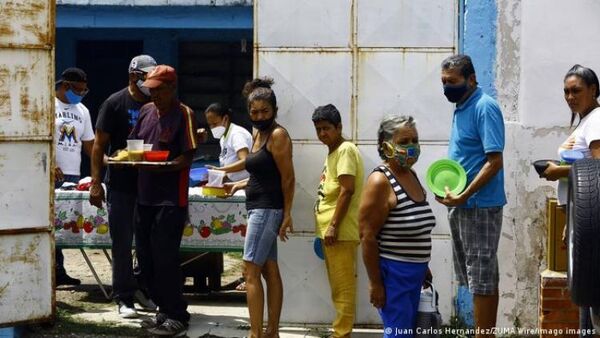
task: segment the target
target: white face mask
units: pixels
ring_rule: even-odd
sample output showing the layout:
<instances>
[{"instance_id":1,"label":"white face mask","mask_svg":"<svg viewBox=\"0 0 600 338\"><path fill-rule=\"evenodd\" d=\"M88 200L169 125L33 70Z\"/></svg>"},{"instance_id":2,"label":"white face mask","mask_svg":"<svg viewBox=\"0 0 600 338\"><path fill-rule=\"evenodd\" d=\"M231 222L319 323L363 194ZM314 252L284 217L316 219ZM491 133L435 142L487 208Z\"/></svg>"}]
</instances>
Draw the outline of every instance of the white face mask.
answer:
<instances>
[{"instance_id":1,"label":"white face mask","mask_svg":"<svg viewBox=\"0 0 600 338\"><path fill-rule=\"evenodd\" d=\"M219 139L222 137L226 130L226 128L222 126L218 126L214 128L211 128L211 132L213 136L215 139Z\"/></svg>"}]
</instances>

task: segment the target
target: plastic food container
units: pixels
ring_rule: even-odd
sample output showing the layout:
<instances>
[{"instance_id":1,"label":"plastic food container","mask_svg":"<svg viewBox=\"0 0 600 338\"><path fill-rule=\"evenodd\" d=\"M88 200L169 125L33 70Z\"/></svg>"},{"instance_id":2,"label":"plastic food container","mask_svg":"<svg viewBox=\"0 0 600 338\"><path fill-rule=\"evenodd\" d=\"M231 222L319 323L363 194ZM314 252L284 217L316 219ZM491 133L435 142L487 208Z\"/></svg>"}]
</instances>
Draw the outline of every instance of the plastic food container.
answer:
<instances>
[{"instance_id":1,"label":"plastic food container","mask_svg":"<svg viewBox=\"0 0 600 338\"><path fill-rule=\"evenodd\" d=\"M202 194L205 196L224 197L226 196L226 192L224 188L220 187L211 187L206 186L202 187Z\"/></svg>"},{"instance_id":2,"label":"plastic food container","mask_svg":"<svg viewBox=\"0 0 600 338\"><path fill-rule=\"evenodd\" d=\"M157 151L152 151L144 152L143 155L145 160L151 162L162 162L167 161L169 155L169 151L163 151L155 150Z\"/></svg>"},{"instance_id":3,"label":"plastic food container","mask_svg":"<svg viewBox=\"0 0 600 338\"><path fill-rule=\"evenodd\" d=\"M561 152L561 161L565 164L571 164L578 160L582 159L584 158L584 154L580 151L576 150L566 150Z\"/></svg>"},{"instance_id":4,"label":"plastic food container","mask_svg":"<svg viewBox=\"0 0 600 338\"><path fill-rule=\"evenodd\" d=\"M128 156L130 161L139 161L143 160L144 149L143 144L144 146L144 140L136 139L130 139L132 140L127 140L127 146Z\"/></svg>"}]
</instances>

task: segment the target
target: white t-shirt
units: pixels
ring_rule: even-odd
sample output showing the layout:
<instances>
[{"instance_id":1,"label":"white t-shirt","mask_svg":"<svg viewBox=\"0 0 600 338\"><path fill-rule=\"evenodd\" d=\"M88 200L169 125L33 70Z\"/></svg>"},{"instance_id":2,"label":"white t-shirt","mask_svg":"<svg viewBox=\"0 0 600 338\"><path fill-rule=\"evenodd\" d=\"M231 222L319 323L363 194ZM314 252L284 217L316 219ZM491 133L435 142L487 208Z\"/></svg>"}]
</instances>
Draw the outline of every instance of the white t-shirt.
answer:
<instances>
[{"instance_id":1,"label":"white t-shirt","mask_svg":"<svg viewBox=\"0 0 600 338\"><path fill-rule=\"evenodd\" d=\"M229 129L225 135L220 138L221 152L219 156L220 166L225 166L233 163L239 160L237 153L240 149L247 148L250 152L252 148L252 135L244 128L232 123L230 123ZM248 178L250 174L245 170L229 173L227 175L231 181L239 181Z\"/></svg>"},{"instance_id":2,"label":"white t-shirt","mask_svg":"<svg viewBox=\"0 0 600 338\"><path fill-rule=\"evenodd\" d=\"M591 152L589 148L590 145L593 141L600 140L600 106L586 115L580 122L576 128L565 142L566 143L574 139L574 144L572 150L576 150L582 152L585 158L591 158ZM559 205L567 204L568 194L568 179L561 179L558 183L557 193ZM559 159L561 152L565 150L562 146L558 149Z\"/></svg>"},{"instance_id":3,"label":"white t-shirt","mask_svg":"<svg viewBox=\"0 0 600 338\"><path fill-rule=\"evenodd\" d=\"M80 175L80 167L81 159L82 141L89 141L94 140L94 133L92 127L91 118L88 109L81 103L73 105L64 103L55 97L55 136L54 136L56 148L56 164L62 171L66 175Z\"/></svg>"}]
</instances>

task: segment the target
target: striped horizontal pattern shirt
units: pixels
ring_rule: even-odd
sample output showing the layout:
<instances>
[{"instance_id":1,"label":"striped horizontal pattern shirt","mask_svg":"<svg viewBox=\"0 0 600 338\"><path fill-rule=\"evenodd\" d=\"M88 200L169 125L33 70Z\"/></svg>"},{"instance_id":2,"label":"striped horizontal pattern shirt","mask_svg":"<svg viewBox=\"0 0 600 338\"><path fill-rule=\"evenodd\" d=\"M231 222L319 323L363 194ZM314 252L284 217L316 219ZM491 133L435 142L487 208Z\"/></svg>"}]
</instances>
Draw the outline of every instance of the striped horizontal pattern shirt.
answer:
<instances>
[{"instance_id":1,"label":"striped horizontal pattern shirt","mask_svg":"<svg viewBox=\"0 0 600 338\"><path fill-rule=\"evenodd\" d=\"M429 261L431 256L431 232L436 223L435 218L429 204L426 200L422 202L415 202L408 196L389 169L385 166L380 166L374 170L385 174L397 198L397 205L389 211L388 216L377 237L379 246L380 257L398 261L416 263L424 263Z\"/></svg>"}]
</instances>

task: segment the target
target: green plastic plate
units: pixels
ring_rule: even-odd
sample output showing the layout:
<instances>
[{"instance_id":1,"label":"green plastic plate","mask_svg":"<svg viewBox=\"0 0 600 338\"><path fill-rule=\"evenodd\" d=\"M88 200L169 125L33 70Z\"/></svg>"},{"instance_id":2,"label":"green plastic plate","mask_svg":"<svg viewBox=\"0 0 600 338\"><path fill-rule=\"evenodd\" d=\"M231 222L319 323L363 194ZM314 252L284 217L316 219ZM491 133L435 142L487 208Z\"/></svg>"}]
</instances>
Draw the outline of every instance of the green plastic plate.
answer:
<instances>
[{"instance_id":1,"label":"green plastic plate","mask_svg":"<svg viewBox=\"0 0 600 338\"><path fill-rule=\"evenodd\" d=\"M436 195L440 197L445 197L445 187L447 186L453 194L458 195L465 189L467 181L467 176L465 170L458 162L448 159L441 159L431 164L426 173L426 182L430 190Z\"/></svg>"}]
</instances>

